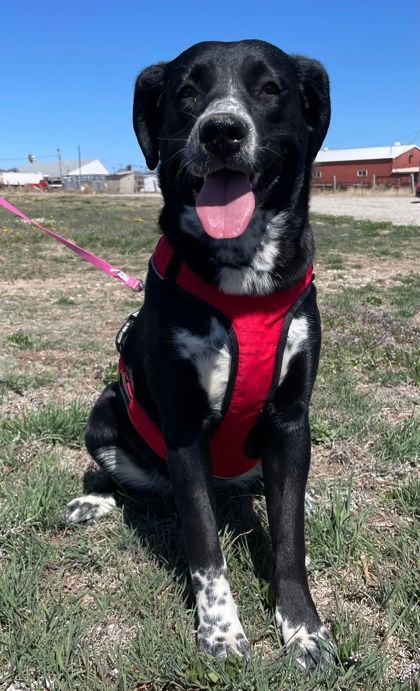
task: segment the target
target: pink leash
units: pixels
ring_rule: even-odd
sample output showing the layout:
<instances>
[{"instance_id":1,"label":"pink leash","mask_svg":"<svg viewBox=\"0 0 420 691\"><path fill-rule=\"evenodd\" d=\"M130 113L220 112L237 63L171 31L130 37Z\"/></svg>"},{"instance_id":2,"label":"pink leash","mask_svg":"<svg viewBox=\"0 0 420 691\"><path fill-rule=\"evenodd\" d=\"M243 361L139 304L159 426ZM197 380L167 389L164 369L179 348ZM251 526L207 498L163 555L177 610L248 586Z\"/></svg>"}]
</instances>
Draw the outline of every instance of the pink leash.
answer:
<instances>
[{"instance_id":1,"label":"pink leash","mask_svg":"<svg viewBox=\"0 0 420 691\"><path fill-rule=\"evenodd\" d=\"M142 291L144 287L144 282L140 279L130 276L120 269L114 266L85 249L44 227L8 202L7 200L0 196L0 205L10 212L24 219L52 237L56 240L64 245L83 259L129 287L136 292Z\"/></svg>"}]
</instances>

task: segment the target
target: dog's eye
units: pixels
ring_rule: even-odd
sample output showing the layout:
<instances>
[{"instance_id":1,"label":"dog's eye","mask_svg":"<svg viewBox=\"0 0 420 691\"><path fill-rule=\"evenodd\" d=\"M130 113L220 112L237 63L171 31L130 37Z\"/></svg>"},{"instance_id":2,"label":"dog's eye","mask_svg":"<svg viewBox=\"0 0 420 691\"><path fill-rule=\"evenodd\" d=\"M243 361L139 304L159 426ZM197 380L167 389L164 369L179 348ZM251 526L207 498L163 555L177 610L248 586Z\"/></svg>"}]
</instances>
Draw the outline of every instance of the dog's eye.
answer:
<instances>
[{"instance_id":1,"label":"dog's eye","mask_svg":"<svg viewBox=\"0 0 420 691\"><path fill-rule=\"evenodd\" d=\"M270 95L276 94L280 93L280 89L274 81L268 81L262 86L261 91L262 93Z\"/></svg>"},{"instance_id":2,"label":"dog's eye","mask_svg":"<svg viewBox=\"0 0 420 691\"><path fill-rule=\"evenodd\" d=\"M187 99L196 98L197 94L197 93L196 89L192 86L190 85L186 85L180 90L179 94L180 98L185 99Z\"/></svg>"}]
</instances>

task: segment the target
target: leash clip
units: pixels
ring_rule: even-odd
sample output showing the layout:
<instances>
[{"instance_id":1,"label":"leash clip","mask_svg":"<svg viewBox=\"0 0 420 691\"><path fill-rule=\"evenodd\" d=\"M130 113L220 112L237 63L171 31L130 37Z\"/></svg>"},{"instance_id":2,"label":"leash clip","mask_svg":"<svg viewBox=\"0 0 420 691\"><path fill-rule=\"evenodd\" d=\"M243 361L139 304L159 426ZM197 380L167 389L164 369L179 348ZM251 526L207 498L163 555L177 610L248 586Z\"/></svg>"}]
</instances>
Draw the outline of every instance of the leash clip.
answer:
<instances>
[{"instance_id":1,"label":"leash clip","mask_svg":"<svg viewBox=\"0 0 420 691\"><path fill-rule=\"evenodd\" d=\"M138 293L143 291L144 290L144 286L145 284L143 280L139 279L136 286L134 288L133 286L133 291Z\"/></svg>"}]
</instances>

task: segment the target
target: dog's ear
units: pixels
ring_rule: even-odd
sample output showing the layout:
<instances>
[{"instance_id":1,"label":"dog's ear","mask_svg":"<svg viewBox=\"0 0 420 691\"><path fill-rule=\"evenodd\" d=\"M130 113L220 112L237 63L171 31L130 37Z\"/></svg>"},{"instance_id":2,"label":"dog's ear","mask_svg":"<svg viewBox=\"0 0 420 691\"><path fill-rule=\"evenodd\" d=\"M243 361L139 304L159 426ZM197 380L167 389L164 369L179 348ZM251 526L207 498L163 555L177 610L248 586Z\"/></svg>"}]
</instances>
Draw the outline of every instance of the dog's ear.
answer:
<instances>
[{"instance_id":1,"label":"dog's ear","mask_svg":"<svg viewBox=\"0 0 420 691\"><path fill-rule=\"evenodd\" d=\"M303 116L308 127L309 131L309 149L308 153L311 160L313 160L318 152L326 135L329 126L331 110L330 107L330 99L329 80L325 69L318 61L300 56L292 56L298 80L298 84L302 102Z\"/></svg>"},{"instance_id":2,"label":"dog's ear","mask_svg":"<svg viewBox=\"0 0 420 691\"><path fill-rule=\"evenodd\" d=\"M136 81L134 94L133 113L133 125L135 133L149 169L152 170L157 167L159 159L159 146L158 137L161 125L161 113L159 107L159 101L164 89L165 81L165 67L166 63L160 63L151 66L142 71Z\"/></svg>"}]
</instances>

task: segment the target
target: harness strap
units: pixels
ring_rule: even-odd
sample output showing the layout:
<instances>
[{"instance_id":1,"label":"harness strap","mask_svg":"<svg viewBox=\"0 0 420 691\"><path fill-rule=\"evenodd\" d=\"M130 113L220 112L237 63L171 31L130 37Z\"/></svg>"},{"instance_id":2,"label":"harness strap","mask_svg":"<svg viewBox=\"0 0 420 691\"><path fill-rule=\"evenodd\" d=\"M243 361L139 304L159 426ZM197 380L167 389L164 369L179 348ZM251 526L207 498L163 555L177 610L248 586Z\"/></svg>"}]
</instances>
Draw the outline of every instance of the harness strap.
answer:
<instances>
[{"instance_id":1,"label":"harness strap","mask_svg":"<svg viewBox=\"0 0 420 691\"><path fill-rule=\"evenodd\" d=\"M146 442L153 452L163 459L167 461L167 449L160 429L149 416L134 396L129 375L125 367L124 359L121 355L118 366L119 372L119 381L121 390L123 394L131 422L140 435Z\"/></svg>"},{"instance_id":2,"label":"harness strap","mask_svg":"<svg viewBox=\"0 0 420 691\"><path fill-rule=\"evenodd\" d=\"M302 279L292 286L267 295L245 295L224 293L215 285L208 282L195 273L186 262L182 261L177 268L177 273L175 277L170 276L173 263L177 264L178 258L174 249L163 234L157 244L151 260L153 268L160 278L173 278L175 284L189 293L212 305L219 310L233 322L239 316L246 314L252 314L274 310L277 314L281 313L285 316L297 299L312 282L314 278L313 267L311 264Z\"/></svg>"},{"instance_id":3,"label":"harness strap","mask_svg":"<svg viewBox=\"0 0 420 691\"><path fill-rule=\"evenodd\" d=\"M247 441L266 405L270 402L279 382L281 364L289 326L293 315L311 290L312 265L298 283L286 289L264 296L249 296L225 294L212 284L205 281L181 260L164 236L159 240L151 261L152 269L162 281L168 281L187 298L201 301L204 309L213 310L228 326L231 349L231 369L221 413L222 417L211 435L210 444L214 476L223 478L238 476L250 470L259 462L259 458L247 454ZM160 428L148 416L146 412L135 398L122 357L120 363L120 381L132 423L148 446L162 459L167 459L167 452Z\"/></svg>"},{"instance_id":4,"label":"harness strap","mask_svg":"<svg viewBox=\"0 0 420 691\"><path fill-rule=\"evenodd\" d=\"M86 261L103 271L108 275L126 285L136 292L142 291L144 287L144 282L140 279L130 276L117 267L98 257L91 252L64 238L58 234L46 228L36 221L28 216L5 199L0 196L0 206L4 207L6 210L23 219L49 235L72 251Z\"/></svg>"}]
</instances>

